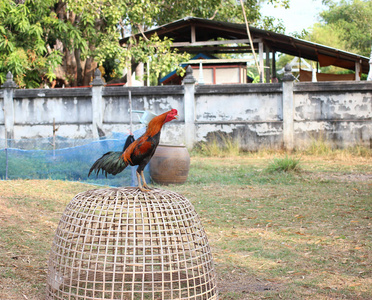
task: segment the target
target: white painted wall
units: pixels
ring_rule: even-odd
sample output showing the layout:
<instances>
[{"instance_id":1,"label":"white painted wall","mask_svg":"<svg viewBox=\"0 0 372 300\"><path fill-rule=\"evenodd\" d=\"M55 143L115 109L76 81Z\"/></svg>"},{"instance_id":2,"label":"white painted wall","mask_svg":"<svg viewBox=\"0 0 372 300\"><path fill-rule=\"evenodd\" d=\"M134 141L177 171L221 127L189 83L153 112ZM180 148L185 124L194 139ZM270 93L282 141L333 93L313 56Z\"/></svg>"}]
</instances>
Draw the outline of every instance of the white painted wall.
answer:
<instances>
[{"instance_id":1,"label":"white painted wall","mask_svg":"<svg viewBox=\"0 0 372 300\"><path fill-rule=\"evenodd\" d=\"M252 150L263 148L283 148L283 119L286 115L283 111L283 85L279 84L210 85L196 85L191 91L190 97L186 102L184 94L187 86L139 87L131 87L133 108L137 110L150 110L158 115L172 108L179 110L180 119L165 125L161 137L161 143L174 144L187 144L193 139L192 143L209 140L216 133L230 136L238 140L243 149ZM302 147L310 143L313 138L323 137L336 146L342 147L358 144L362 144L369 147L372 140L372 81L348 82L294 83L292 97L294 102L293 133L295 147ZM28 90L14 90L14 118L15 122L13 130L15 139L51 137L54 117L59 128L57 134L64 137L80 139L90 139L94 137L92 95L92 88L82 89ZM102 101L103 113L102 131L108 137L113 132L129 133L130 122L129 115L128 88L120 87L103 87L97 101ZM0 90L0 139L5 138L3 102L4 93ZM134 114L134 130L143 127Z\"/></svg>"}]
</instances>

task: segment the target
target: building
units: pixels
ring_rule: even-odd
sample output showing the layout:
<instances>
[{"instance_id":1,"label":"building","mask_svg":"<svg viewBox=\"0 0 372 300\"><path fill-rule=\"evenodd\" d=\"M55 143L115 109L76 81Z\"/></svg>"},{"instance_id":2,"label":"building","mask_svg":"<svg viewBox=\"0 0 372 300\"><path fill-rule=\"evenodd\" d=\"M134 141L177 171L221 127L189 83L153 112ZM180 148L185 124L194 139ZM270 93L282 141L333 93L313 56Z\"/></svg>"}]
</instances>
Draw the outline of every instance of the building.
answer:
<instances>
[{"instance_id":1,"label":"building","mask_svg":"<svg viewBox=\"0 0 372 300\"><path fill-rule=\"evenodd\" d=\"M220 59L200 53L195 56L183 65L184 69L190 65L193 69L193 74L199 84L235 84L248 83L253 81L253 78L247 76L247 71L246 64L253 59ZM183 77L180 76L174 71L160 79L160 84L165 85L181 85Z\"/></svg>"},{"instance_id":2,"label":"building","mask_svg":"<svg viewBox=\"0 0 372 300\"><path fill-rule=\"evenodd\" d=\"M253 27L249 27L251 37L251 41L248 38L246 24L241 24L217 21L192 17L187 17L146 31L142 33L148 37L156 33L161 38L166 37L173 39L173 46L182 52L185 51L196 56L200 53L211 57L217 54L224 53L236 54L243 53L253 53L251 42L257 56L257 60L260 72L260 82L272 82L276 75L276 66L275 61L276 53L283 53L314 61L316 64L316 71L320 67L332 65L356 72L352 79L359 81L362 73L368 74L369 68L369 58L330 47L314 43L282 34L260 29ZM124 38L120 42L123 47L129 38ZM335 80L335 77L329 77L329 80Z\"/></svg>"}]
</instances>

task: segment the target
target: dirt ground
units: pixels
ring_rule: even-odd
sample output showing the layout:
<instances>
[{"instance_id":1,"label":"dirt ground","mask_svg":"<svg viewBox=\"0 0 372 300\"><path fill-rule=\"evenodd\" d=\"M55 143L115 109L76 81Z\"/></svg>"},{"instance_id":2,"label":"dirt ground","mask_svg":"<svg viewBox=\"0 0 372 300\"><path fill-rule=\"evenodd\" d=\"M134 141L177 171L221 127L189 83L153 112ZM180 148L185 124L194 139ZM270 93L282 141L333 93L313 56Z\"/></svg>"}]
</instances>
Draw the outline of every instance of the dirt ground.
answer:
<instances>
[{"instance_id":1,"label":"dirt ground","mask_svg":"<svg viewBox=\"0 0 372 300\"><path fill-rule=\"evenodd\" d=\"M92 187L78 183L47 181L30 180L26 181L0 181L0 255L0 300L35 300L44 299L47 272L46 267L52 238L61 213L72 197L77 193ZM237 299L292 299L287 295L296 295L296 292L288 292L285 280L294 274L299 282L307 270L288 274L287 278L256 276L238 267L231 269L217 266L217 286L222 299L232 300ZM324 293L318 296L314 294L318 292L309 282L301 286L302 289L308 289L309 297L304 296L297 299L332 299L369 300L368 295L362 291L357 292L359 287L366 286L371 281L363 270L359 276L360 282L352 282L350 278L342 278L338 271L324 269L330 279L333 275L339 283L343 280L348 281L350 295L339 293L332 285L326 285L322 288ZM317 172L303 171L300 175L306 181L326 182L330 181L343 184L351 183L362 184L370 187L361 192L367 193L372 186L372 172L338 172L333 170L329 172ZM366 241L358 239L359 230L356 226L352 230L355 234L356 243L345 250L345 254L336 252L331 258L341 264L343 268L353 268L352 264L367 264L371 258L370 254L359 255L353 262L349 263L349 256L355 255L366 247ZM371 214L363 208L356 208L349 209L343 204L333 210L337 213L341 213L348 216L355 212L359 213L363 221L353 218L349 223L349 227L363 222L368 224L361 229L370 228L371 224ZM304 243L309 243L311 236L307 236L301 230L306 227L301 224L301 228L295 234L304 239ZM252 193L259 200L265 199L264 189L256 188ZM319 242L315 241L309 248L321 245L327 246L330 242L320 237ZM304 213L297 212L293 217L296 221L303 218ZM272 221L267 219L266 231L271 227ZM291 251L295 251L289 242L285 247ZM353 188L356 194L361 193L359 188ZM343 241L344 237L340 237L337 242ZM292 210L299 210L294 205ZM295 280L293 286L299 285Z\"/></svg>"}]
</instances>

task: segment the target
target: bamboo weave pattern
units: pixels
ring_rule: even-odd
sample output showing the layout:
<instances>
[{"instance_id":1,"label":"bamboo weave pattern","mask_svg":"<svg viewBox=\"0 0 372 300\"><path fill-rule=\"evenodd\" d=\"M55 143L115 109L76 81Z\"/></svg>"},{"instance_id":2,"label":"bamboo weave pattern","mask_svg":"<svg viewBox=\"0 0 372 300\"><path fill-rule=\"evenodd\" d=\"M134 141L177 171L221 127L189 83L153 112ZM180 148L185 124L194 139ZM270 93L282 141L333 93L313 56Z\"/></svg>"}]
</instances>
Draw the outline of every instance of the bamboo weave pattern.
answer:
<instances>
[{"instance_id":1,"label":"bamboo weave pattern","mask_svg":"<svg viewBox=\"0 0 372 300\"><path fill-rule=\"evenodd\" d=\"M110 188L108 189L92 190L76 195L66 208L58 226L50 254L46 299L199 299L217 299L217 294L213 262L206 234L198 216L190 202L180 194L156 188L145 194L136 188Z\"/></svg>"}]
</instances>

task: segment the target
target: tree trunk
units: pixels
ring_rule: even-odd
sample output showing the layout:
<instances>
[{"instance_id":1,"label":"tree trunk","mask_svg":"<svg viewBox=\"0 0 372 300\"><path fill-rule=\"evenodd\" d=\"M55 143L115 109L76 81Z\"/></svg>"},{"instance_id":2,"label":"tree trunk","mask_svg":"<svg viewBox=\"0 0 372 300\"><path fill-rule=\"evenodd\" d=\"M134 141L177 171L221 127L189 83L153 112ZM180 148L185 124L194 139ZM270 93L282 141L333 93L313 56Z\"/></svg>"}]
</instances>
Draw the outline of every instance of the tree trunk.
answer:
<instances>
[{"instance_id":1,"label":"tree trunk","mask_svg":"<svg viewBox=\"0 0 372 300\"><path fill-rule=\"evenodd\" d=\"M76 80L77 86L81 86L84 85L83 82L83 68L81 62L81 52L79 49L75 49L74 51L76 63L76 69L77 73Z\"/></svg>"},{"instance_id":2,"label":"tree trunk","mask_svg":"<svg viewBox=\"0 0 372 300\"><path fill-rule=\"evenodd\" d=\"M76 86L76 59L75 61L74 53L66 49L64 53L64 68L66 73L66 77L68 81L70 86Z\"/></svg>"},{"instance_id":3,"label":"tree trunk","mask_svg":"<svg viewBox=\"0 0 372 300\"><path fill-rule=\"evenodd\" d=\"M94 71L97 67L97 63L95 62L94 61L92 57L88 57L86 60L85 65L83 81L83 86L85 86L89 85L93 78L94 72Z\"/></svg>"}]
</instances>

